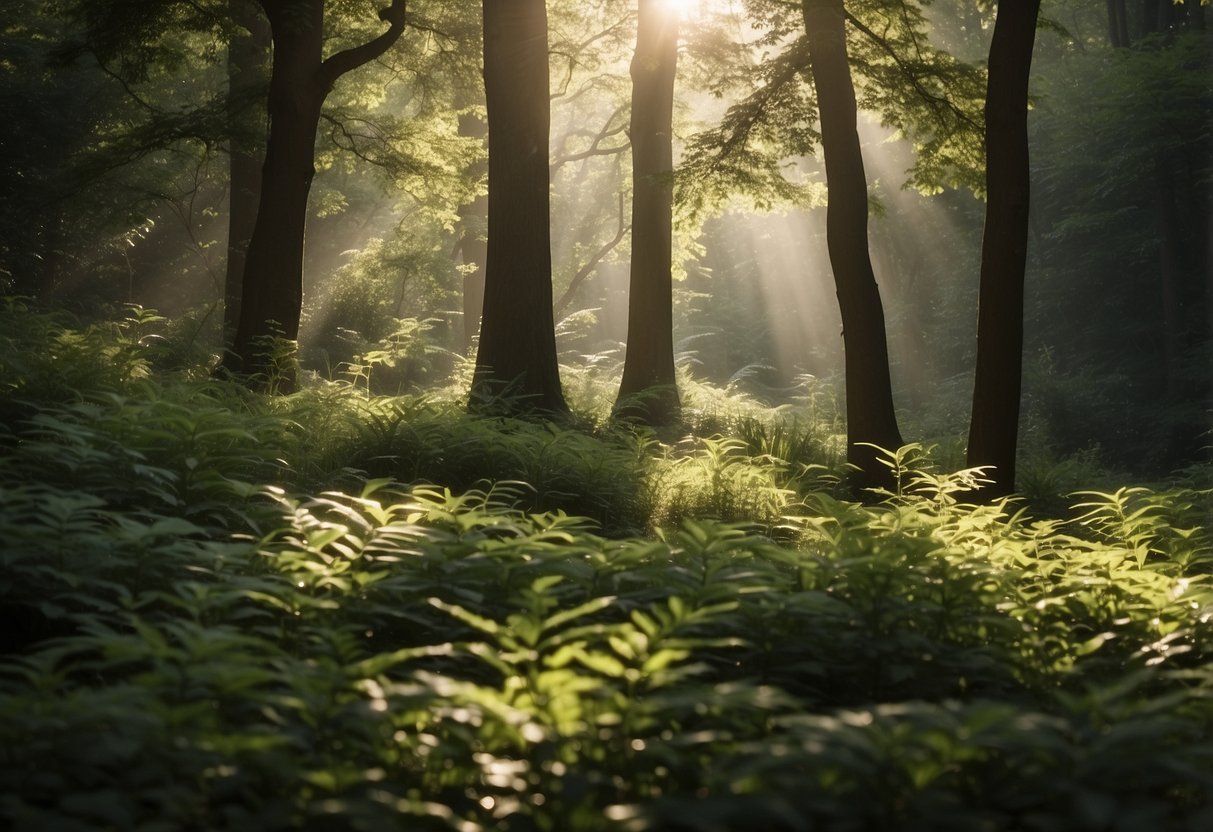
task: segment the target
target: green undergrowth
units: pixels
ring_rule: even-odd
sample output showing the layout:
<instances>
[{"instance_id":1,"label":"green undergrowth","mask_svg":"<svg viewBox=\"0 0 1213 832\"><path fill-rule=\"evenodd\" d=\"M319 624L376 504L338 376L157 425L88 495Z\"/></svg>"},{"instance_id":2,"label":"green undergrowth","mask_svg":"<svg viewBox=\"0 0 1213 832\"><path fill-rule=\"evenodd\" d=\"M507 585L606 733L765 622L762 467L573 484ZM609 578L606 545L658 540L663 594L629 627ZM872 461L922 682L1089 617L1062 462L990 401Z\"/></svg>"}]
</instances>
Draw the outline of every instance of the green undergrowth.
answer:
<instances>
[{"instance_id":1,"label":"green undergrowth","mask_svg":"<svg viewBox=\"0 0 1213 832\"><path fill-rule=\"evenodd\" d=\"M914 445L886 455L896 484L871 507L840 498L828 428L777 422L745 400L711 417L737 433L671 442L615 432L590 418L561 428L467 415L445 398L369 398L348 386L327 383L278 400L254 396L148 354L144 320L80 330L11 309L0 365L0 818L13 830L602 830L1203 830L1213 824L1213 499L1198 484L1076 493L1062 516L1035 520L1015 504L965 505L974 472L938 473Z\"/></svg>"}]
</instances>

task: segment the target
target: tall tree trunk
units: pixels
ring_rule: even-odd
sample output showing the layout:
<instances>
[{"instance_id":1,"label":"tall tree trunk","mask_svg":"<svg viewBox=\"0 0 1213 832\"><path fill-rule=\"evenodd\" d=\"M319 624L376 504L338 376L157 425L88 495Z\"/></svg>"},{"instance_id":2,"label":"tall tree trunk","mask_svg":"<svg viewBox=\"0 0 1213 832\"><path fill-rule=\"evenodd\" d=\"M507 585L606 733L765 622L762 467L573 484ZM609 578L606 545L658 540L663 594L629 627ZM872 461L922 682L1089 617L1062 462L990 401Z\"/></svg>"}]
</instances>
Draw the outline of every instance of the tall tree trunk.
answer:
<instances>
[{"instance_id":1,"label":"tall tree trunk","mask_svg":"<svg viewBox=\"0 0 1213 832\"><path fill-rule=\"evenodd\" d=\"M479 347L470 398L471 407L479 409L500 407L508 411L562 412L567 410L560 385L552 310L548 156L550 112L546 6L544 0L483 0L484 72L489 135L488 205L488 243L485 294Z\"/></svg>"},{"instance_id":2,"label":"tall tree trunk","mask_svg":"<svg viewBox=\"0 0 1213 832\"><path fill-rule=\"evenodd\" d=\"M1029 78L1040 0L999 0L991 45L985 111L987 209L984 229L979 296L976 375L967 459L970 466L993 466L990 476L993 481L982 493L991 498L1010 493L1014 488L1022 367L1024 284L1027 253L1030 189L1027 119Z\"/></svg>"},{"instance_id":3,"label":"tall tree trunk","mask_svg":"<svg viewBox=\"0 0 1213 832\"><path fill-rule=\"evenodd\" d=\"M1140 35L1143 37L1152 33L1159 32L1166 28L1169 13L1173 0L1142 0L1141 8L1142 12L1140 24Z\"/></svg>"},{"instance_id":4,"label":"tall tree trunk","mask_svg":"<svg viewBox=\"0 0 1213 832\"><path fill-rule=\"evenodd\" d=\"M1129 34L1127 12L1125 0L1107 0L1109 36L1109 42L1111 46L1119 48L1128 46L1130 41Z\"/></svg>"},{"instance_id":5,"label":"tall tree trunk","mask_svg":"<svg viewBox=\"0 0 1213 832\"><path fill-rule=\"evenodd\" d=\"M273 32L274 54L268 103L270 127L262 175L260 205L246 257L241 304L232 352L233 370L246 375L265 374L273 368L268 339L276 336L292 341L297 339L302 300L302 276L307 203L314 172L314 143L324 95L317 83L316 72L321 62L323 43L324 0L299 0L294 3L264 4Z\"/></svg>"},{"instance_id":6,"label":"tall tree trunk","mask_svg":"<svg viewBox=\"0 0 1213 832\"><path fill-rule=\"evenodd\" d=\"M242 282L248 245L254 231L261 188L261 172L265 151L266 101L270 52L270 29L268 20L254 0L229 0L229 12L239 28L229 44L227 65L228 71L229 177L229 216L226 271L224 289L224 346L232 346L239 318Z\"/></svg>"},{"instance_id":7,"label":"tall tree trunk","mask_svg":"<svg viewBox=\"0 0 1213 832\"><path fill-rule=\"evenodd\" d=\"M484 303L485 285L485 268L487 261L487 230L488 200L486 195L482 195L458 208L460 238L456 249L466 270L463 276L463 352L468 355L479 332ZM458 131L461 136L483 140L487 137L488 129L484 120L474 113L461 113L458 118ZM469 178L479 179L485 175L488 165L483 162L476 162L467 172Z\"/></svg>"},{"instance_id":8,"label":"tall tree trunk","mask_svg":"<svg viewBox=\"0 0 1213 832\"><path fill-rule=\"evenodd\" d=\"M616 413L649 425L667 425L678 420L680 412L673 353L672 277L671 273L673 182L672 141L673 98L677 59L678 12L662 0L640 0L636 50L631 65L632 91L631 136L633 169L632 249L626 357Z\"/></svg>"},{"instance_id":9,"label":"tall tree trunk","mask_svg":"<svg viewBox=\"0 0 1213 832\"><path fill-rule=\"evenodd\" d=\"M868 205L867 184L856 123L857 108L847 52L843 0L803 0L803 12L808 40L811 70L817 97L828 188L827 241L843 325L849 462L857 467L856 487L887 485L889 474L872 445L893 450L902 445L893 404L883 308L868 249Z\"/></svg>"},{"instance_id":10,"label":"tall tree trunk","mask_svg":"<svg viewBox=\"0 0 1213 832\"><path fill-rule=\"evenodd\" d=\"M325 0L259 0L272 28L273 55L268 104L270 127L263 169L258 213L246 255L237 330L223 366L230 371L252 379L262 378L275 369L271 338L280 337L292 342L297 338L302 304L302 274L307 203L314 172L314 151L316 132L323 102L339 77L381 55L396 42L404 28L405 0L396 0L378 16L391 27L373 40L323 59ZM289 368L282 368L278 389L291 389L295 379Z\"/></svg>"}]
</instances>

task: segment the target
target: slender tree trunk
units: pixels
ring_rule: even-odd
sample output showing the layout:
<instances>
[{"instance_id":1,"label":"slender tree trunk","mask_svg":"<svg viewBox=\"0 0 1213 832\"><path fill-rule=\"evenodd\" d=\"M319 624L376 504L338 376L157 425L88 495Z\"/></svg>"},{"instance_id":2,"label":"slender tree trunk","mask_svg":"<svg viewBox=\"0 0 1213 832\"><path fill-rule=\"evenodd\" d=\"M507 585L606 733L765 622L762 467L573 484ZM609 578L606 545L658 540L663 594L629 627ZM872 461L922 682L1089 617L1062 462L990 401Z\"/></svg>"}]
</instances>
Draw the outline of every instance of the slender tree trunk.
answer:
<instances>
[{"instance_id":1,"label":"slender tree trunk","mask_svg":"<svg viewBox=\"0 0 1213 832\"><path fill-rule=\"evenodd\" d=\"M849 462L857 467L856 487L868 487L887 484L889 474L872 445L894 450L902 445L893 403L883 308L868 249L868 205L867 184L856 123L857 107L846 47L845 15L842 0L805 0L803 7L812 75L817 97L828 188L827 241L843 324Z\"/></svg>"},{"instance_id":2,"label":"slender tree trunk","mask_svg":"<svg viewBox=\"0 0 1213 832\"><path fill-rule=\"evenodd\" d=\"M992 466L992 484L982 491L990 499L1014 490L1022 367L1024 284L1027 253L1030 189L1027 123L1029 78L1040 0L999 0L989 59L989 75L985 109L987 206L980 278L976 377L968 449L969 466Z\"/></svg>"},{"instance_id":3,"label":"slender tree trunk","mask_svg":"<svg viewBox=\"0 0 1213 832\"><path fill-rule=\"evenodd\" d=\"M463 278L463 354L469 354L479 332L484 302L485 286L485 266L487 262L487 230L488 196L482 195L458 208L460 239L456 248L466 269ZM458 133L462 136L484 140L488 133L487 124L478 115L463 112L458 119ZM485 175L488 167L484 162L477 162L467 172L468 177L478 179Z\"/></svg>"},{"instance_id":4,"label":"slender tree trunk","mask_svg":"<svg viewBox=\"0 0 1213 832\"><path fill-rule=\"evenodd\" d=\"M270 51L270 29L268 20L254 0L229 0L229 9L233 19L242 30L233 37L228 49L228 121L230 128L229 167L229 217L226 270L224 289L224 346L232 346L239 318L242 282L248 245L255 226L261 186L261 172L265 151L266 100Z\"/></svg>"},{"instance_id":5,"label":"slender tree trunk","mask_svg":"<svg viewBox=\"0 0 1213 832\"><path fill-rule=\"evenodd\" d=\"M469 402L474 409L499 408L515 412L562 412L567 410L560 385L552 310L548 156L550 112L546 6L544 0L483 0L484 70L489 136L488 205L488 243L485 293L479 349Z\"/></svg>"},{"instance_id":6,"label":"slender tree trunk","mask_svg":"<svg viewBox=\"0 0 1213 832\"><path fill-rule=\"evenodd\" d=\"M1117 48L1129 46L1129 35L1127 13L1125 0L1107 0L1109 35L1110 45Z\"/></svg>"},{"instance_id":7,"label":"slender tree trunk","mask_svg":"<svg viewBox=\"0 0 1213 832\"><path fill-rule=\"evenodd\" d=\"M616 414L650 425L670 425L681 416L676 382L673 349L672 277L671 273L673 184L672 138L673 98L676 73L678 37L678 12L661 0L640 0L637 43L631 66L632 89L631 136L633 170L632 249L626 357Z\"/></svg>"}]
</instances>

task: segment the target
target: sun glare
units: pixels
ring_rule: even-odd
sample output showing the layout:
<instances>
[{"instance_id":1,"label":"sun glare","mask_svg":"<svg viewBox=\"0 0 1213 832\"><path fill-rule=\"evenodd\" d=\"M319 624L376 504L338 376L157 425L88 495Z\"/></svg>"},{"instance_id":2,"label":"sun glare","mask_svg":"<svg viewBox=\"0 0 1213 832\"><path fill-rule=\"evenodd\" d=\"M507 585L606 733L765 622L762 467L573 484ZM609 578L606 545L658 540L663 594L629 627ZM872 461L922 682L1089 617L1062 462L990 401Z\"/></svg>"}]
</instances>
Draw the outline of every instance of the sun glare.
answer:
<instances>
[{"instance_id":1,"label":"sun glare","mask_svg":"<svg viewBox=\"0 0 1213 832\"><path fill-rule=\"evenodd\" d=\"M660 3L672 13L677 14L680 18L685 20L697 16L702 12L702 8L705 4L705 0L659 0Z\"/></svg>"}]
</instances>

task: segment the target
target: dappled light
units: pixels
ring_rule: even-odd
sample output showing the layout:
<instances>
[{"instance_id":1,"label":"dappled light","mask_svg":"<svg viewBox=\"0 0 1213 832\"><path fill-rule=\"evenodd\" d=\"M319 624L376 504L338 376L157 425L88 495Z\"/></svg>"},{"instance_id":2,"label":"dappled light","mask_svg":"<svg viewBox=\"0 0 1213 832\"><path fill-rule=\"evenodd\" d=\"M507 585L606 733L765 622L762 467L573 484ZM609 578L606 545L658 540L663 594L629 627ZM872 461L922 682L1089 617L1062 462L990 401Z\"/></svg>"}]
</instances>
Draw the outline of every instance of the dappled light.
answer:
<instances>
[{"instance_id":1,"label":"dappled light","mask_svg":"<svg viewBox=\"0 0 1213 832\"><path fill-rule=\"evenodd\" d=\"M40 830L400 830L480 832L659 832L1208 829L1213 816L1213 343L1211 42L1203 3L1035 2L783 0L377 0L150 0L136 4L15 0L0 48L0 426L0 829Z\"/></svg>"}]
</instances>

